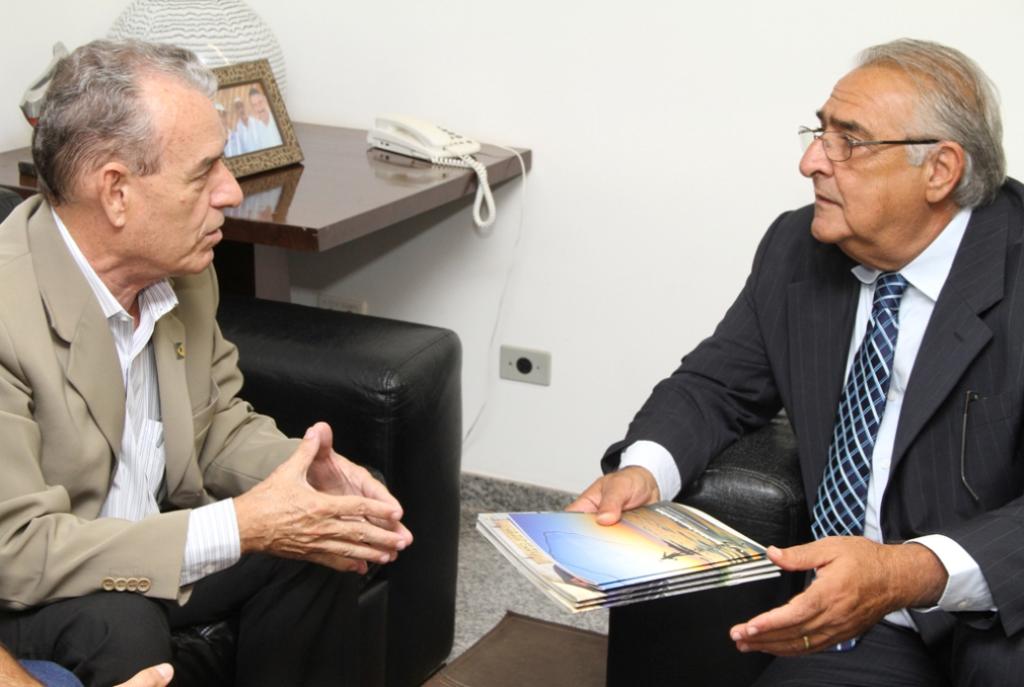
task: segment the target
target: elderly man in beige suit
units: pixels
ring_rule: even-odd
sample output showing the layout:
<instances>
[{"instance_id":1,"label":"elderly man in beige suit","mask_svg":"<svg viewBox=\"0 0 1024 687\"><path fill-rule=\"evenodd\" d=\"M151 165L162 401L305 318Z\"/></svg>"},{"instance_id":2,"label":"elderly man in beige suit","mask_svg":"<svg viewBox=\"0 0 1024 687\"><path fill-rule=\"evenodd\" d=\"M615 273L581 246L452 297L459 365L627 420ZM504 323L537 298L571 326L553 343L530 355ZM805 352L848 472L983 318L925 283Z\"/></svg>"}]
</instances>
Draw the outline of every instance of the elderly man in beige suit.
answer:
<instances>
[{"instance_id":1,"label":"elderly man in beige suit","mask_svg":"<svg viewBox=\"0 0 1024 687\"><path fill-rule=\"evenodd\" d=\"M346 622L336 606L345 571L365 572L368 562L388 563L413 540L401 522L402 508L381 483L331 450L331 428L319 422L300 441L288 439L237 396L242 383L235 348L222 338L215 320L218 290L211 262L226 207L239 204L242 192L221 159L227 137L211 101L217 82L191 53L167 46L97 41L78 49L58 65L32 144L43 194L25 201L0 228L0 413L4 474L0 482L0 638L18 657L53 659L70 668L87 684L111 685L150 665L171 660L169 634L173 627L232 616L240 619L236 681L246 685L337 684L339 628Z\"/></svg>"}]
</instances>

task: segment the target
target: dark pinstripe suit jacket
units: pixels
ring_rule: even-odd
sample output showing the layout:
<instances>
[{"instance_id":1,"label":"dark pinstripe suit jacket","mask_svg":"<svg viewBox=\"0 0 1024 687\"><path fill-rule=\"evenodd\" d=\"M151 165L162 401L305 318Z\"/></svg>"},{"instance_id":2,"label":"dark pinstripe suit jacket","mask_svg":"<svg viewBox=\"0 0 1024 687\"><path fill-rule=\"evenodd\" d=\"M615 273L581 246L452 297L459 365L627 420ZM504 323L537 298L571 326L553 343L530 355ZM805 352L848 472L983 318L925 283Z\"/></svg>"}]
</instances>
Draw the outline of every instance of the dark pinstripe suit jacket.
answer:
<instances>
[{"instance_id":1,"label":"dark pinstripe suit jacket","mask_svg":"<svg viewBox=\"0 0 1024 687\"><path fill-rule=\"evenodd\" d=\"M999 609L998 619L1007 635L1024 629L1024 460L1020 428L1024 411L1024 185L1009 179L993 203L975 209L929 323L907 387L895 441L890 480L881 506L884 537L891 542L939 532L959 542L979 563ZM709 459L745 432L756 428L785 408L797 437L804 485L810 508L823 474L854 321L859 283L850 271L854 263L836 247L816 242L810 233L813 206L781 215L763 238L745 287L713 334L684 359L673 375L658 384L631 424L626 438L609 449L602 462L605 471L616 467L621 449L639 439L656 440L675 457L685 485L704 469ZM958 619L954 613L914 614L925 641L944 635ZM967 396L971 393L963 455L967 483L978 497L976 501L961 478L961 445Z\"/></svg>"}]
</instances>

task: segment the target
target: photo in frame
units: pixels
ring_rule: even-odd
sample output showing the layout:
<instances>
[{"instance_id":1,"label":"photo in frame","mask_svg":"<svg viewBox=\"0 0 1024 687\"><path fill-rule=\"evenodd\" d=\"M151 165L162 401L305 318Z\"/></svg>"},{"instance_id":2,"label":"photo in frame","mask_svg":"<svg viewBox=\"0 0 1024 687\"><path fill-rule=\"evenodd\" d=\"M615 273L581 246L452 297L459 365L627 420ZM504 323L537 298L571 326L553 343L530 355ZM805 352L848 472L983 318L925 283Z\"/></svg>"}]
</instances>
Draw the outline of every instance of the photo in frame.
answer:
<instances>
[{"instance_id":1,"label":"photo in frame","mask_svg":"<svg viewBox=\"0 0 1024 687\"><path fill-rule=\"evenodd\" d=\"M214 97L214 105L221 117L228 135L224 156L227 167L238 178L300 162L303 158L299 144L267 59L213 68L218 80L218 89Z\"/></svg>"}]
</instances>

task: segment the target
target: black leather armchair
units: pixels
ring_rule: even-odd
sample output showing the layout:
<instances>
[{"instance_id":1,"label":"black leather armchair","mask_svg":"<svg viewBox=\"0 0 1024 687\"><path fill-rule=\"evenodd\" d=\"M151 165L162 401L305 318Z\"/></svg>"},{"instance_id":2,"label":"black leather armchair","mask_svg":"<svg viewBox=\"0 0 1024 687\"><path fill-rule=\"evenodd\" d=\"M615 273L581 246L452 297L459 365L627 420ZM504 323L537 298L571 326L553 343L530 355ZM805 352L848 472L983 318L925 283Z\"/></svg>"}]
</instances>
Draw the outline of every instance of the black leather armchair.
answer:
<instances>
[{"instance_id":1,"label":"black leather armchair","mask_svg":"<svg viewBox=\"0 0 1024 687\"><path fill-rule=\"evenodd\" d=\"M771 659L766 654L740 654L727 634L730 627L784 602L803 587L803 575L785 574L778 578L614 608L610 610L607 680L608 687L683 685L689 686L742 687L750 685ZM798 465L796 443L786 417L779 417L757 432L744 437L713 460L703 475L676 499L698 507L763 544L787 546L810 540L808 516Z\"/></svg>"},{"instance_id":2,"label":"black leather armchair","mask_svg":"<svg viewBox=\"0 0 1024 687\"><path fill-rule=\"evenodd\" d=\"M224 335L238 346L245 383L241 395L261 412L275 418L283 432L299 437L314 420L326 420L334 430L336 451L378 472L405 509L404 521L415 536L414 544L394 563L377 569L358 589L353 607L353 645L338 649L348 652L356 674L346 676L351 684L408 687L420 684L445 661L453 642L459 520L459 482L461 451L461 346L454 332L434 327L230 295L224 295L218 318Z\"/></svg>"}]
</instances>

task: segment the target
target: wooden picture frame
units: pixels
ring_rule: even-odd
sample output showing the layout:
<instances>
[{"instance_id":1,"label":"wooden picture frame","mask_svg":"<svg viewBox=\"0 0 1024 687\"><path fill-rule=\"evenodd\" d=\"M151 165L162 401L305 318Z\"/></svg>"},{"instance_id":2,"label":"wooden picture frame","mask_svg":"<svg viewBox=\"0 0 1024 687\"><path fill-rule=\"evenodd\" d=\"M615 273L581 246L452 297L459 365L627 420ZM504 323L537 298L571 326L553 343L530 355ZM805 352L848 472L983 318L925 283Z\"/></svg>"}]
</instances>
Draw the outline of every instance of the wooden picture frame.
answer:
<instances>
[{"instance_id":1,"label":"wooden picture frame","mask_svg":"<svg viewBox=\"0 0 1024 687\"><path fill-rule=\"evenodd\" d=\"M238 178L297 163L304 158L268 61L262 59L212 69L218 80L218 90L214 97L214 105L222 117L229 135L225 153L225 163L233 174Z\"/></svg>"}]
</instances>

